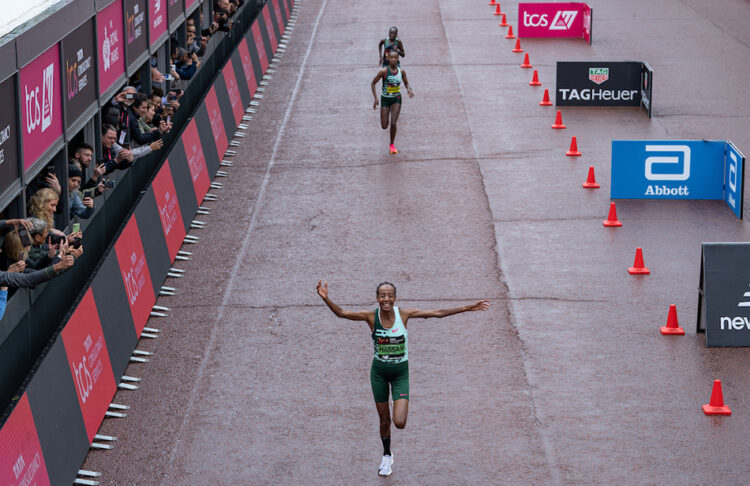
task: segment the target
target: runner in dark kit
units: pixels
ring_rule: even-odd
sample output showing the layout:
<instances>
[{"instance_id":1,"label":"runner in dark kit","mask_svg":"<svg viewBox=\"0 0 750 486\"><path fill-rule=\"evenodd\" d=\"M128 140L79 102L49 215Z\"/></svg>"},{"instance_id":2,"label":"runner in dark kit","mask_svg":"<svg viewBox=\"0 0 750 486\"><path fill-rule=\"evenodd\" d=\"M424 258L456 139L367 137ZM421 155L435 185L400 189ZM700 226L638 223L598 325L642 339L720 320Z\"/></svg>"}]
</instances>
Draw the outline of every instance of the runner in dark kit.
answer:
<instances>
[{"instance_id":1,"label":"runner in dark kit","mask_svg":"<svg viewBox=\"0 0 750 486\"><path fill-rule=\"evenodd\" d=\"M393 422L398 429L405 428L408 413L409 393L407 323L410 318L440 318L469 311L483 311L489 308L489 300L481 300L473 304L458 308L435 310L401 309L394 306L396 298L396 288L392 283L384 282L377 286L376 292L379 309L355 312L342 309L328 298L328 283L319 281L317 285L317 293L336 316L355 321L366 321L371 331L374 348L374 355L370 375L372 389L380 424L380 433L384 451L379 467L378 475L387 476L392 472L393 455L390 449L390 434L391 416L388 401L390 384L393 401Z\"/></svg>"},{"instance_id":2,"label":"runner in dark kit","mask_svg":"<svg viewBox=\"0 0 750 486\"><path fill-rule=\"evenodd\" d=\"M382 67L386 67L389 63L388 58L389 53L394 50L398 53L400 57L405 57L404 45L398 37L398 30L395 26L390 28L388 37L381 40L378 47L379 51L379 63L382 63Z\"/></svg>"},{"instance_id":3,"label":"runner in dark kit","mask_svg":"<svg viewBox=\"0 0 750 486\"><path fill-rule=\"evenodd\" d=\"M382 79L382 88L380 101L381 105L380 117L382 129L388 129L390 119L390 154L397 154L398 152L394 145L397 128L397 121L400 113L402 101L400 87L402 80L406 88L410 98L415 96L409 85L405 71L398 66L399 53L392 49L388 55L389 65L379 71L371 83L371 87L374 100L373 110L377 108L379 102L376 90L376 83Z\"/></svg>"}]
</instances>

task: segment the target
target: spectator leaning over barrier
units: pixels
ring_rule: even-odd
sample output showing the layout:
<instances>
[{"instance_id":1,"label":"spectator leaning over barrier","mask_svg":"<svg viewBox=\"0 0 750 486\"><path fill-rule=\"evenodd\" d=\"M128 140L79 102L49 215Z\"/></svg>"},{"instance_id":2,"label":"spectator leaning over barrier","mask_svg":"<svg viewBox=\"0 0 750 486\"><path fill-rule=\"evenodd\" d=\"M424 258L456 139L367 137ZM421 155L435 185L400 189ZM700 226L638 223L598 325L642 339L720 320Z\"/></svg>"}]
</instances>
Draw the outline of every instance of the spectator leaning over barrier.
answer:
<instances>
[{"instance_id":1,"label":"spectator leaning over barrier","mask_svg":"<svg viewBox=\"0 0 750 486\"><path fill-rule=\"evenodd\" d=\"M143 134L139 131L137 122L138 116L134 110L133 106L136 100L146 99L145 95L138 93L134 87L129 86L115 96L112 102L112 106L119 106L118 122L116 140L119 145L126 146L133 143L139 146L147 145L159 139L161 134L167 132L172 127L168 124L160 125L158 129L154 129L151 133Z\"/></svg>"},{"instance_id":2,"label":"spectator leaning over barrier","mask_svg":"<svg viewBox=\"0 0 750 486\"><path fill-rule=\"evenodd\" d=\"M105 175L118 170L124 170L131 166L134 160L147 154L153 151L158 150L164 145L161 139L155 141L148 145L131 149L123 147L116 142L117 134L116 127L106 124L102 126L102 153L103 157L97 164L105 164L106 168Z\"/></svg>"},{"instance_id":3,"label":"spectator leaning over barrier","mask_svg":"<svg viewBox=\"0 0 750 486\"><path fill-rule=\"evenodd\" d=\"M98 164L93 169L90 177L83 182L87 170L90 166L93 159L93 147L86 143L80 143L75 149L73 155L70 159L70 163L76 165L81 171L83 175L81 189L89 189L96 188L96 195L103 193L105 187L102 179L107 167L103 164Z\"/></svg>"},{"instance_id":4,"label":"spectator leaning over barrier","mask_svg":"<svg viewBox=\"0 0 750 486\"><path fill-rule=\"evenodd\" d=\"M48 188L43 188L36 192L31 198L29 205L29 213L30 215L44 220L49 228L54 228L54 215L56 211L59 200L59 197L56 192Z\"/></svg>"},{"instance_id":5,"label":"spectator leaning over barrier","mask_svg":"<svg viewBox=\"0 0 750 486\"><path fill-rule=\"evenodd\" d=\"M84 219L89 219L95 210L94 201L93 197L85 196L82 201L77 191L81 184L81 180L83 175L81 170L75 164L69 164L68 169L68 192L70 216L71 219L77 216Z\"/></svg>"},{"instance_id":6,"label":"spectator leaning over barrier","mask_svg":"<svg viewBox=\"0 0 750 486\"><path fill-rule=\"evenodd\" d=\"M0 270L0 320L3 316L8 296L8 288L27 287L32 287L40 283L50 279L59 274L72 267L77 257L72 255L61 256L62 259L54 265L50 266L38 271L27 273L22 273L27 268L23 260L13 263L3 270ZM0 234L2 234L12 227L15 227L12 233L7 233L6 238L13 233L20 243L20 238L17 232L21 226L28 231L31 229L31 223L22 219L13 219L11 220L0 220ZM8 257L5 253L7 246L5 240L0 245L0 257ZM82 254L82 246L79 255Z\"/></svg>"},{"instance_id":7,"label":"spectator leaning over barrier","mask_svg":"<svg viewBox=\"0 0 750 486\"><path fill-rule=\"evenodd\" d=\"M25 251L24 245L18 231L22 230L26 233L25 238L27 239L26 244L30 245L30 237L28 235L32 225L26 220L22 219L12 219L10 220L0 220L0 270L6 270L12 265L18 261L23 260L21 252Z\"/></svg>"},{"instance_id":8,"label":"spectator leaning over barrier","mask_svg":"<svg viewBox=\"0 0 750 486\"><path fill-rule=\"evenodd\" d=\"M53 243L52 239L49 235L47 224L39 218L32 217L27 220L33 225L29 232L32 242L25 260L26 268L30 270L38 270L54 264L60 260L58 256L59 245L67 240L57 240L57 243Z\"/></svg>"}]
</instances>

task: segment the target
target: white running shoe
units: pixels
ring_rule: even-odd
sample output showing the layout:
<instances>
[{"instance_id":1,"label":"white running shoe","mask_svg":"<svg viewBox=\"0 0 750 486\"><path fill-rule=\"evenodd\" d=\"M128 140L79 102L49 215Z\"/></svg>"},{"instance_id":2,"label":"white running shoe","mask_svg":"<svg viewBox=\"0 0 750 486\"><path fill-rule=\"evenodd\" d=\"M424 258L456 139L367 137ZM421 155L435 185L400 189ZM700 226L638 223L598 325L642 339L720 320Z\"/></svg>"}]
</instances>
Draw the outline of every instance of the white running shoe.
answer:
<instances>
[{"instance_id":1,"label":"white running shoe","mask_svg":"<svg viewBox=\"0 0 750 486\"><path fill-rule=\"evenodd\" d=\"M384 455L381 461L378 474L381 476L387 476L391 475L392 471L391 467L393 463L393 455Z\"/></svg>"}]
</instances>

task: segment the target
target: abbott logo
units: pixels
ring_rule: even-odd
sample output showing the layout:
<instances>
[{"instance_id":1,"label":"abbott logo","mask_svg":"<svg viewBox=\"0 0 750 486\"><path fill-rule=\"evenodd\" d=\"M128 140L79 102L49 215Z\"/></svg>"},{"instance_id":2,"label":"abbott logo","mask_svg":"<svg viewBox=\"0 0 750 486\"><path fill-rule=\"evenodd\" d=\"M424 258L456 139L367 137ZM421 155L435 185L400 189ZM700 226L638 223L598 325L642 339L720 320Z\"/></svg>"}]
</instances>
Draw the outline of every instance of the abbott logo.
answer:
<instances>
[{"instance_id":1,"label":"abbott logo","mask_svg":"<svg viewBox=\"0 0 750 486\"><path fill-rule=\"evenodd\" d=\"M578 11L561 11L563 10L557 12L550 26L549 25L549 30L569 30L571 27L577 15Z\"/></svg>"},{"instance_id":2,"label":"abbott logo","mask_svg":"<svg viewBox=\"0 0 750 486\"><path fill-rule=\"evenodd\" d=\"M654 181L684 181L690 178L690 150L689 146L683 145L646 145L645 152L678 152L682 153L683 168L681 172L677 173L654 173L652 167L661 165L678 166L680 162L680 156L675 155L665 156L650 156L645 159L645 175L646 179Z\"/></svg>"}]
</instances>

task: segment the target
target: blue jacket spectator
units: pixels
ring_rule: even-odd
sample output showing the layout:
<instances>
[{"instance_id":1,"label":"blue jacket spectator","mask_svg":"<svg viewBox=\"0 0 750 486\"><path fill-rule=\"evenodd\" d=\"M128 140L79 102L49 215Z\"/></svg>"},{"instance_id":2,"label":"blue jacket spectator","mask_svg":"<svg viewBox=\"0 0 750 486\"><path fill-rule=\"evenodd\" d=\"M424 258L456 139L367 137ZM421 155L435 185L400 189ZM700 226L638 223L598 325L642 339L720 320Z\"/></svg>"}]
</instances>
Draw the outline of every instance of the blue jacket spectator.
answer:
<instances>
[{"instance_id":1,"label":"blue jacket spectator","mask_svg":"<svg viewBox=\"0 0 750 486\"><path fill-rule=\"evenodd\" d=\"M78 193L78 188L80 187L82 176L82 172L75 164L69 164L68 169L68 182L69 198L70 218L77 216L84 219L88 219L94 212L94 201L92 197L84 197L82 201Z\"/></svg>"}]
</instances>

